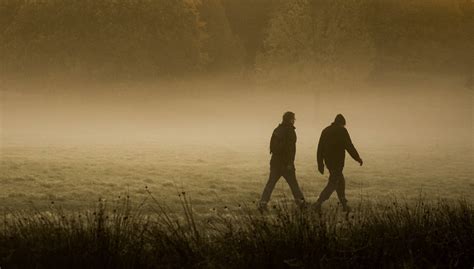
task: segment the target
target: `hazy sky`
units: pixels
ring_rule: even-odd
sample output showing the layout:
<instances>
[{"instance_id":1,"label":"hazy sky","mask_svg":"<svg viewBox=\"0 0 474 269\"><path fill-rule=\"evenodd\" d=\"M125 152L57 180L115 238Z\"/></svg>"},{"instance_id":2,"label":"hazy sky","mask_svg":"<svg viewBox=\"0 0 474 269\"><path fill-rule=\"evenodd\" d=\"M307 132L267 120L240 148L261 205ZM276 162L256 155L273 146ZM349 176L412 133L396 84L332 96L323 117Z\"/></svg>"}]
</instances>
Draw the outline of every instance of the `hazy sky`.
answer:
<instances>
[{"instance_id":1,"label":"hazy sky","mask_svg":"<svg viewBox=\"0 0 474 269\"><path fill-rule=\"evenodd\" d=\"M288 110L296 112L296 126L300 143L310 143L318 139L321 129L330 124L337 113L343 113L347 120L347 126L354 140L368 144L452 144L472 146L473 106L473 96L472 91L449 83L434 85L421 84L417 86L373 85L346 87L312 87L297 85L293 88L283 87L279 88L232 81L195 80L187 82L143 85L132 84L88 86L81 92L81 82L59 87L52 85L41 86L30 85L26 88L5 87L1 98L2 142L6 143L14 141L43 141L69 143L123 143L146 142L238 144L266 143L273 129L281 120L281 115Z\"/></svg>"}]
</instances>

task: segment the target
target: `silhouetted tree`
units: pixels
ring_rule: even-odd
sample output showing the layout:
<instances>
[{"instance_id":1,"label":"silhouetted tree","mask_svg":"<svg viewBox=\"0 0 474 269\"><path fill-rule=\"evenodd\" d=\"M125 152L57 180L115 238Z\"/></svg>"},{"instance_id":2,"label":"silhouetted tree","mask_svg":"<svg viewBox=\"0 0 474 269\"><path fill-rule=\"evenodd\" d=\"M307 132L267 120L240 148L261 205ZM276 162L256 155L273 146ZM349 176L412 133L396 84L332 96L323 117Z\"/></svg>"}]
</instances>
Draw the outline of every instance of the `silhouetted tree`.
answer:
<instances>
[{"instance_id":1,"label":"silhouetted tree","mask_svg":"<svg viewBox=\"0 0 474 269\"><path fill-rule=\"evenodd\" d=\"M203 50L208 56L206 64L208 70L215 71L238 70L242 68L245 55L245 51L239 38L231 31L225 10L220 0L204 0L200 3L199 12L200 18L204 24L205 32L205 38L203 44Z\"/></svg>"},{"instance_id":2,"label":"silhouetted tree","mask_svg":"<svg viewBox=\"0 0 474 269\"><path fill-rule=\"evenodd\" d=\"M465 53L472 54L473 50L468 48L472 42L473 25L469 26L467 20L463 18L461 1L443 1L429 0L413 1L403 0L399 1L391 0L392 1L374 2L371 7L370 30L377 50L375 74L380 74L397 72L414 73L425 72L449 74L465 72L467 66L465 59L473 58Z\"/></svg>"},{"instance_id":3,"label":"silhouetted tree","mask_svg":"<svg viewBox=\"0 0 474 269\"><path fill-rule=\"evenodd\" d=\"M203 30L198 18L198 13L195 3L191 1L149 0L125 0L121 1L105 0L89 0L73 1L51 0L28 1L14 0L1 6L1 14L9 14L8 20L3 17L0 35L0 54L3 62L9 70L21 73L67 72L80 73L91 75L130 75L165 76L191 72L200 68L203 63L202 42Z\"/></svg>"},{"instance_id":4,"label":"silhouetted tree","mask_svg":"<svg viewBox=\"0 0 474 269\"><path fill-rule=\"evenodd\" d=\"M295 1L282 1L279 7L270 21L262 53L258 58L258 67L265 72L271 72L275 69L278 74L281 66L285 67L283 73L296 73L298 79L314 79L316 75L321 79L341 79L350 76L364 79L370 71L374 52L372 41L369 34L365 17L365 1L324 0L297 0Z\"/></svg>"},{"instance_id":5,"label":"silhouetted tree","mask_svg":"<svg viewBox=\"0 0 474 269\"><path fill-rule=\"evenodd\" d=\"M229 23L233 33L239 37L245 50L246 55L244 59L245 64L252 69L255 63L256 55L260 52L263 47L264 33L273 10L281 0L241 0L237 1L233 0L222 0Z\"/></svg>"}]
</instances>

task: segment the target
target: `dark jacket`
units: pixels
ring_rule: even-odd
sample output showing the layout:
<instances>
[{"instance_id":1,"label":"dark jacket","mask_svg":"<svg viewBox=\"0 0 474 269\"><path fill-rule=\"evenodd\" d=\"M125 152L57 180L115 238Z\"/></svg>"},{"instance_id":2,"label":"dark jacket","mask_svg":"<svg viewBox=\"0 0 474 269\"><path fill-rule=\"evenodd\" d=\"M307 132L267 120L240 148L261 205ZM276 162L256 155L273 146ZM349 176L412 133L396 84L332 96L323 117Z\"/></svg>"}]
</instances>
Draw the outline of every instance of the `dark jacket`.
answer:
<instances>
[{"instance_id":1,"label":"dark jacket","mask_svg":"<svg viewBox=\"0 0 474 269\"><path fill-rule=\"evenodd\" d=\"M278 127L274 129L271 139L270 144L270 152L272 155L270 163L271 167L286 167L290 165L294 167L294 163L296 151L296 144L297 138L294 125L289 124L281 123Z\"/></svg>"},{"instance_id":2,"label":"dark jacket","mask_svg":"<svg viewBox=\"0 0 474 269\"><path fill-rule=\"evenodd\" d=\"M317 153L317 157L318 167L324 167L323 160L329 170L342 170L344 166L345 156L346 149L354 160L359 161L360 157L357 151L353 145L351 139L347 130L342 126L333 123L322 131L318 146Z\"/></svg>"}]
</instances>

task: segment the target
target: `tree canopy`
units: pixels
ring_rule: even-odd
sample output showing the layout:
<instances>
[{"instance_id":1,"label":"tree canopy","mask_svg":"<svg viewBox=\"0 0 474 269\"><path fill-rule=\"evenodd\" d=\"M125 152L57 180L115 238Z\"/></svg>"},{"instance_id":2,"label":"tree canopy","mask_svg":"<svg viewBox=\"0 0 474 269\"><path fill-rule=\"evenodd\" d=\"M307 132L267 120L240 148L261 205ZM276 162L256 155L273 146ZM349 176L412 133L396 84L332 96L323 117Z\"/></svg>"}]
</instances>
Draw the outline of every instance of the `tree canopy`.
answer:
<instances>
[{"instance_id":1,"label":"tree canopy","mask_svg":"<svg viewBox=\"0 0 474 269\"><path fill-rule=\"evenodd\" d=\"M402 0L377 1L373 0L244 0L240 1L226 0L1 0L0 5L0 71L2 75L45 75L68 74L83 76L123 78L146 77L155 78L174 77L215 72L240 72L244 70L266 77L279 77L283 74L299 74L304 78L324 77L330 79L379 77L391 72L441 72L462 74L472 79L474 43L474 3L469 0L422 0L418 1Z\"/></svg>"}]
</instances>

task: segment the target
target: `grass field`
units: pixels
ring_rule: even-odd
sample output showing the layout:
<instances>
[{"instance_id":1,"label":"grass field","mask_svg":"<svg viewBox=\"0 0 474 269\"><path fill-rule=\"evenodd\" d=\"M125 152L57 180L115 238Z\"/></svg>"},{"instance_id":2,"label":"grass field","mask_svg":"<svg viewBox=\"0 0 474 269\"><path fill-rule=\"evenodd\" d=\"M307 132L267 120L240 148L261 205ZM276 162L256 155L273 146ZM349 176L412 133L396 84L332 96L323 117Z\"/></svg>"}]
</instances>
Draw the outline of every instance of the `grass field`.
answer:
<instances>
[{"instance_id":1,"label":"grass field","mask_svg":"<svg viewBox=\"0 0 474 269\"><path fill-rule=\"evenodd\" d=\"M128 195L137 201L146 197L146 186L158 199L172 208L178 208L179 192L186 191L198 213L205 213L214 208L233 207L242 203L252 203L258 200L268 175L269 157L266 144L259 144L255 148L234 146L160 145L151 144L67 146L52 145L34 146L2 146L0 162L0 202L5 208L24 209L31 207L47 208L53 201L66 209L88 208L101 197L110 201ZM345 173L347 184L347 196L350 201L364 200L383 201L388 198L407 199L418 198L421 194L428 199L455 199L464 198L471 201L474 188L472 161L472 150L468 147L439 148L435 147L359 147L365 165L361 168L347 156ZM296 161L297 177L308 201L314 201L326 183L328 174L320 175L315 168L314 145L299 145ZM272 195L273 201L292 197L283 177ZM330 201L337 201L334 194Z\"/></svg>"},{"instance_id":2,"label":"grass field","mask_svg":"<svg viewBox=\"0 0 474 269\"><path fill-rule=\"evenodd\" d=\"M358 147L365 164L361 167L347 157L345 173L347 184L347 196L354 211L347 215L342 212L334 195L319 214L310 209L298 212L292 204L290 190L282 178L273 194L269 213L261 214L255 206L268 176L269 158L265 142L255 146L181 145L163 143L83 145L39 144L34 145L2 144L0 174L2 217L0 237L0 267L5 268L250 268L433 268L437 267L470 268L474 262L472 258L474 234L472 149L468 147L410 146L378 146ZM316 174L313 144L299 143L296 164L298 180L308 201L313 203L326 183L328 175Z\"/></svg>"},{"instance_id":3,"label":"grass field","mask_svg":"<svg viewBox=\"0 0 474 269\"><path fill-rule=\"evenodd\" d=\"M216 212L197 218L190 201L184 193L180 194L181 212L176 214L165 207L150 192L151 204L133 204L130 198L122 197L112 205L103 200L97 201L95 208L69 213L52 204L48 212L32 211L13 211L4 214L0 238L0 264L6 268L470 268L474 262L472 254L474 250L474 210L471 203L464 200L453 201L439 200L435 202L422 199L408 203L394 200L377 203L362 201L356 204L354 213L344 214L332 207L321 214L310 209L298 210L285 203L278 203L264 214L244 205L234 212ZM150 206L155 214L143 214L143 206Z\"/></svg>"}]
</instances>

